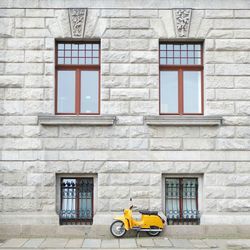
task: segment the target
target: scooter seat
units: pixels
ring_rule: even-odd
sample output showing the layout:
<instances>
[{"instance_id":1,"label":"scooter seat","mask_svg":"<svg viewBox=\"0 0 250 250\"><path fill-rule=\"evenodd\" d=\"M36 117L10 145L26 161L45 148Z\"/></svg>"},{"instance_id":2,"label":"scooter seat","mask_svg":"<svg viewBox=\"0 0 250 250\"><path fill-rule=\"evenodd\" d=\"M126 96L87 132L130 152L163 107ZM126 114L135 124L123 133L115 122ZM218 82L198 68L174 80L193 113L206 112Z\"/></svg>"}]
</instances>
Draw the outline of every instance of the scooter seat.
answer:
<instances>
[{"instance_id":1,"label":"scooter seat","mask_svg":"<svg viewBox=\"0 0 250 250\"><path fill-rule=\"evenodd\" d=\"M139 210L139 213L147 215L158 215L158 211L154 211L144 210Z\"/></svg>"}]
</instances>

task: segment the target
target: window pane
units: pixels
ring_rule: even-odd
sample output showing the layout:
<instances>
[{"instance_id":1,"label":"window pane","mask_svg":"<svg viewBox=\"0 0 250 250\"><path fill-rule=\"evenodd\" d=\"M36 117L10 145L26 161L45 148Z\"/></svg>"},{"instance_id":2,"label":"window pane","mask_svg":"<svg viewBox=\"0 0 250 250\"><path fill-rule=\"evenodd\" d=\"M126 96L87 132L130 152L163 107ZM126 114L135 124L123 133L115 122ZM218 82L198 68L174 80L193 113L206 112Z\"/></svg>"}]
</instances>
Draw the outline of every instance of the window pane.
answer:
<instances>
[{"instance_id":1,"label":"window pane","mask_svg":"<svg viewBox=\"0 0 250 250\"><path fill-rule=\"evenodd\" d=\"M71 51L65 51L65 57L71 57Z\"/></svg>"},{"instance_id":2,"label":"window pane","mask_svg":"<svg viewBox=\"0 0 250 250\"><path fill-rule=\"evenodd\" d=\"M166 45L164 44L160 44L160 50L166 50Z\"/></svg>"},{"instance_id":3,"label":"window pane","mask_svg":"<svg viewBox=\"0 0 250 250\"><path fill-rule=\"evenodd\" d=\"M178 72L176 71L161 71L160 74L160 101L161 99L160 108L162 113L178 113Z\"/></svg>"},{"instance_id":4,"label":"window pane","mask_svg":"<svg viewBox=\"0 0 250 250\"><path fill-rule=\"evenodd\" d=\"M58 51L58 57L64 57L64 51Z\"/></svg>"},{"instance_id":5,"label":"window pane","mask_svg":"<svg viewBox=\"0 0 250 250\"><path fill-rule=\"evenodd\" d=\"M71 50L71 44L65 44L65 49L67 50Z\"/></svg>"},{"instance_id":6,"label":"window pane","mask_svg":"<svg viewBox=\"0 0 250 250\"><path fill-rule=\"evenodd\" d=\"M167 51L167 57L173 57L174 56L173 51Z\"/></svg>"},{"instance_id":7,"label":"window pane","mask_svg":"<svg viewBox=\"0 0 250 250\"><path fill-rule=\"evenodd\" d=\"M187 45L186 44L182 44L181 46L181 50L187 50Z\"/></svg>"},{"instance_id":8,"label":"window pane","mask_svg":"<svg viewBox=\"0 0 250 250\"><path fill-rule=\"evenodd\" d=\"M160 58L160 64L166 64L166 59L164 58Z\"/></svg>"},{"instance_id":9,"label":"window pane","mask_svg":"<svg viewBox=\"0 0 250 250\"><path fill-rule=\"evenodd\" d=\"M62 113L71 113L75 112L75 71L58 71L58 77L57 90L58 94L57 99L57 112Z\"/></svg>"},{"instance_id":10,"label":"window pane","mask_svg":"<svg viewBox=\"0 0 250 250\"><path fill-rule=\"evenodd\" d=\"M79 57L85 57L85 51L79 51Z\"/></svg>"},{"instance_id":11,"label":"window pane","mask_svg":"<svg viewBox=\"0 0 250 250\"><path fill-rule=\"evenodd\" d=\"M86 51L86 57L91 57L92 55L91 51Z\"/></svg>"},{"instance_id":12,"label":"window pane","mask_svg":"<svg viewBox=\"0 0 250 250\"><path fill-rule=\"evenodd\" d=\"M198 45L195 45L195 50L200 50L201 49L201 45L200 44L196 44Z\"/></svg>"},{"instance_id":13,"label":"window pane","mask_svg":"<svg viewBox=\"0 0 250 250\"><path fill-rule=\"evenodd\" d=\"M86 58L86 64L91 64L91 58Z\"/></svg>"},{"instance_id":14,"label":"window pane","mask_svg":"<svg viewBox=\"0 0 250 250\"><path fill-rule=\"evenodd\" d=\"M69 58L65 58L65 64L71 64L71 59Z\"/></svg>"},{"instance_id":15,"label":"window pane","mask_svg":"<svg viewBox=\"0 0 250 250\"><path fill-rule=\"evenodd\" d=\"M62 58L58 58L58 64L63 64L64 63L64 59Z\"/></svg>"},{"instance_id":16,"label":"window pane","mask_svg":"<svg viewBox=\"0 0 250 250\"><path fill-rule=\"evenodd\" d=\"M93 64L99 64L99 62L98 58L93 58Z\"/></svg>"},{"instance_id":17,"label":"window pane","mask_svg":"<svg viewBox=\"0 0 250 250\"><path fill-rule=\"evenodd\" d=\"M99 44L93 44L93 50L99 50Z\"/></svg>"},{"instance_id":18,"label":"window pane","mask_svg":"<svg viewBox=\"0 0 250 250\"><path fill-rule=\"evenodd\" d=\"M183 74L184 95L184 112L187 113L201 113L201 72L199 71L184 71Z\"/></svg>"},{"instance_id":19,"label":"window pane","mask_svg":"<svg viewBox=\"0 0 250 250\"><path fill-rule=\"evenodd\" d=\"M173 44L167 44L167 50L173 50L174 46L173 48Z\"/></svg>"},{"instance_id":20,"label":"window pane","mask_svg":"<svg viewBox=\"0 0 250 250\"><path fill-rule=\"evenodd\" d=\"M72 64L78 64L78 58L72 58Z\"/></svg>"},{"instance_id":21,"label":"window pane","mask_svg":"<svg viewBox=\"0 0 250 250\"><path fill-rule=\"evenodd\" d=\"M180 51L174 51L174 57L180 57Z\"/></svg>"},{"instance_id":22,"label":"window pane","mask_svg":"<svg viewBox=\"0 0 250 250\"><path fill-rule=\"evenodd\" d=\"M81 50L85 50L85 44L79 44L79 49Z\"/></svg>"},{"instance_id":23,"label":"window pane","mask_svg":"<svg viewBox=\"0 0 250 250\"><path fill-rule=\"evenodd\" d=\"M63 50L64 48L64 44L58 44L58 48L59 50Z\"/></svg>"},{"instance_id":24,"label":"window pane","mask_svg":"<svg viewBox=\"0 0 250 250\"><path fill-rule=\"evenodd\" d=\"M97 71L81 71L81 113L97 113L98 111L98 103L99 97L98 99L99 93L99 72Z\"/></svg>"},{"instance_id":25,"label":"window pane","mask_svg":"<svg viewBox=\"0 0 250 250\"><path fill-rule=\"evenodd\" d=\"M182 58L181 60L181 64L184 65L188 64L187 63L187 59L186 58Z\"/></svg>"},{"instance_id":26,"label":"window pane","mask_svg":"<svg viewBox=\"0 0 250 250\"><path fill-rule=\"evenodd\" d=\"M174 58L174 63L175 65L179 65L180 63L180 58Z\"/></svg>"},{"instance_id":27,"label":"window pane","mask_svg":"<svg viewBox=\"0 0 250 250\"><path fill-rule=\"evenodd\" d=\"M78 57L78 51L72 51L72 57Z\"/></svg>"},{"instance_id":28,"label":"window pane","mask_svg":"<svg viewBox=\"0 0 250 250\"><path fill-rule=\"evenodd\" d=\"M86 48L87 50L91 50L92 49L92 45L90 44L86 44Z\"/></svg>"},{"instance_id":29,"label":"window pane","mask_svg":"<svg viewBox=\"0 0 250 250\"><path fill-rule=\"evenodd\" d=\"M160 53L160 57L166 57L166 51L161 51Z\"/></svg>"},{"instance_id":30,"label":"window pane","mask_svg":"<svg viewBox=\"0 0 250 250\"><path fill-rule=\"evenodd\" d=\"M78 44L72 44L72 49L74 50L78 50Z\"/></svg>"}]
</instances>

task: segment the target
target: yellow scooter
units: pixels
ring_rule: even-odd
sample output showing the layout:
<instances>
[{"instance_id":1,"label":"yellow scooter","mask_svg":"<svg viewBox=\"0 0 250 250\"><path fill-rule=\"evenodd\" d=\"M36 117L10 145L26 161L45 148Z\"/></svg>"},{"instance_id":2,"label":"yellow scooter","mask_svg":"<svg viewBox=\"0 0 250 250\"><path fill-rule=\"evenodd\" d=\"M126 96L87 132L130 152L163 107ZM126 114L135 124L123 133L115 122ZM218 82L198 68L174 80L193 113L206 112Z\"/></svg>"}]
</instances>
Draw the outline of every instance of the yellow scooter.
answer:
<instances>
[{"instance_id":1,"label":"yellow scooter","mask_svg":"<svg viewBox=\"0 0 250 250\"><path fill-rule=\"evenodd\" d=\"M133 230L137 232L145 232L149 235L152 236L156 236L160 234L163 229L166 222L166 218L164 214L156 211L140 210L139 209L139 213L141 213L141 220L137 220L133 219L132 212L133 208L137 208L135 206L131 205L129 209L124 209L123 213L125 214L123 215L114 217L115 221L111 224L110 229L111 234L115 237L120 238L124 236L128 230ZM132 199L129 200L132 201Z\"/></svg>"}]
</instances>

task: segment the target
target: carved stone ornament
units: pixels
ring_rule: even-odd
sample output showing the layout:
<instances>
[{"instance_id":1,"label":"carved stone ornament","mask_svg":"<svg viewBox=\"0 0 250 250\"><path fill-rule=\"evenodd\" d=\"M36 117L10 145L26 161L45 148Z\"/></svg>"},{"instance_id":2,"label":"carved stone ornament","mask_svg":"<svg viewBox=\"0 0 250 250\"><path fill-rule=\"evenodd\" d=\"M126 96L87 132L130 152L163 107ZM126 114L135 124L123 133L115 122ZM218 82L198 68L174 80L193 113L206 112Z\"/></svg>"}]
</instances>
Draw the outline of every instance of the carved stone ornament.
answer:
<instances>
[{"instance_id":1,"label":"carved stone ornament","mask_svg":"<svg viewBox=\"0 0 250 250\"><path fill-rule=\"evenodd\" d=\"M188 37L190 24L191 20L191 14L192 10L190 9L177 9L175 10L174 11L174 17L177 34L180 37Z\"/></svg>"},{"instance_id":2,"label":"carved stone ornament","mask_svg":"<svg viewBox=\"0 0 250 250\"><path fill-rule=\"evenodd\" d=\"M84 33L85 26L85 22L87 14L87 9L70 9L69 12L71 28L72 37L75 38L82 38Z\"/></svg>"}]
</instances>

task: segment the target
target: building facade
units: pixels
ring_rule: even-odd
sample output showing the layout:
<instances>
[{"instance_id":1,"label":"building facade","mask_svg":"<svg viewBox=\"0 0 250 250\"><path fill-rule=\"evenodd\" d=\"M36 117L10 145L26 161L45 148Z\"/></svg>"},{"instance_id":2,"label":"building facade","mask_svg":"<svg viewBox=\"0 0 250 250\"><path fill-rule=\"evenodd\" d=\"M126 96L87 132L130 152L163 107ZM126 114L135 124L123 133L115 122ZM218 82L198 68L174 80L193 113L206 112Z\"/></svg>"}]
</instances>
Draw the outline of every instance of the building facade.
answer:
<instances>
[{"instance_id":1,"label":"building facade","mask_svg":"<svg viewBox=\"0 0 250 250\"><path fill-rule=\"evenodd\" d=\"M128 206L130 196L139 208L164 211L168 218L167 234L178 233L198 235L248 235L250 224L250 16L250 1L172 1L110 1L60 0L56 1L42 0L0 1L0 102L1 118L0 139L1 145L0 182L0 236L21 235L81 235L83 231L90 235L109 234L107 225L111 224L112 216Z\"/></svg>"}]
</instances>

